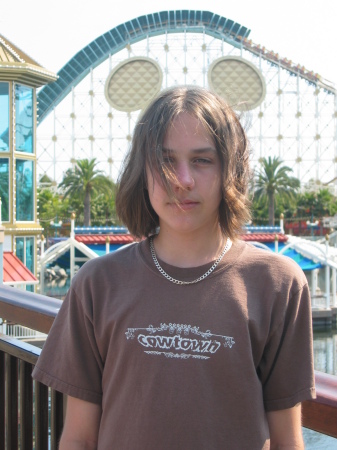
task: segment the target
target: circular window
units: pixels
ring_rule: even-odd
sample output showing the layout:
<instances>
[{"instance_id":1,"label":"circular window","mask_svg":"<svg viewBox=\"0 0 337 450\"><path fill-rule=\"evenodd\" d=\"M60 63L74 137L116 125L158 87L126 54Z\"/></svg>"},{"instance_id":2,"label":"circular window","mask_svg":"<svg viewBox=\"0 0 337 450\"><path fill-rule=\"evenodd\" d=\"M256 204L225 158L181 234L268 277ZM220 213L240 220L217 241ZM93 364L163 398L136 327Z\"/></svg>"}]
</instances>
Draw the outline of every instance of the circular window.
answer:
<instances>
[{"instance_id":1,"label":"circular window","mask_svg":"<svg viewBox=\"0 0 337 450\"><path fill-rule=\"evenodd\" d=\"M152 98L160 91L163 77L161 69L155 61L149 58L143 57L134 57L122 62L112 70L107 79L105 85L105 95L108 102L112 107L120 111L130 112L139 110L145 107Z\"/></svg>"},{"instance_id":2,"label":"circular window","mask_svg":"<svg viewBox=\"0 0 337 450\"><path fill-rule=\"evenodd\" d=\"M265 81L260 71L251 63L240 57L230 56L220 58L213 62L208 71L208 78L209 86L217 93L226 99L233 108L240 111L251 110L255 108L261 104L265 97L266 91Z\"/></svg>"}]
</instances>

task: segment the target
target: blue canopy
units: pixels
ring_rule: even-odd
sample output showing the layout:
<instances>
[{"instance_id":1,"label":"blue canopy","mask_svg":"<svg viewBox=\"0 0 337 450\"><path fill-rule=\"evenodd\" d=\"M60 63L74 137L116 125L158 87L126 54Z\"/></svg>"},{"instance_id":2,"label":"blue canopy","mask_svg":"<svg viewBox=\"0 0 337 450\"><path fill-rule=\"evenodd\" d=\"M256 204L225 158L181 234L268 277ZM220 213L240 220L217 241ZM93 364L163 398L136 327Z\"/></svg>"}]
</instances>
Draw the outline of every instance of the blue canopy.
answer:
<instances>
[{"instance_id":1,"label":"blue canopy","mask_svg":"<svg viewBox=\"0 0 337 450\"><path fill-rule=\"evenodd\" d=\"M319 268L323 267L321 263L317 263L312 260L307 258L303 256L295 250L293 249L288 249L284 254L284 255L289 257L296 261L302 269L304 271L310 271Z\"/></svg>"},{"instance_id":2,"label":"blue canopy","mask_svg":"<svg viewBox=\"0 0 337 450\"><path fill-rule=\"evenodd\" d=\"M284 252L283 255L287 256L296 261L303 271L309 271L314 270L314 269L323 267L321 263L317 263L310 259L303 256L295 250L290 248ZM264 245L265 245L273 251L275 250L275 243L264 243ZM279 251L287 244L285 243L281 243L281 241L278 245L278 249Z\"/></svg>"}]
</instances>

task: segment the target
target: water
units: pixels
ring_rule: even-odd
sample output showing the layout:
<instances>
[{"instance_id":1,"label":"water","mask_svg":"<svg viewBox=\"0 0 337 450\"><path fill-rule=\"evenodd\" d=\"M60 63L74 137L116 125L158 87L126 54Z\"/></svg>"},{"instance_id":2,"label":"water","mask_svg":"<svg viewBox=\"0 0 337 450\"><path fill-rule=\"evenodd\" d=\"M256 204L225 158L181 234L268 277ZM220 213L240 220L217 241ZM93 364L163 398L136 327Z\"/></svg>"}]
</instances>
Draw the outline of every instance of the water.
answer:
<instances>
[{"instance_id":1,"label":"water","mask_svg":"<svg viewBox=\"0 0 337 450\"><path fill-rule=\"evenodd\" d=\"M326 435L315 432L315 431L303 428L303 436L306 450L337 450L337 439L331 437Z\"/></svg>"},{"instance_id":2,"label":"water","mask_svg":"<svg viewBox=\"0 0 337 450\"><path fill-rule=\"evenodd\" d=\"M334 329L322 331L314 331L314 338L313 347L314 349L314 364L315 370L330 374L337 375L337 330L335 326ZM303 428L303 433L306 450L337 450L337 439Z\"/></svg>"},{"instance_id":3,"label":"water","mask_svg":"<svg viewBox=\"0 0 337 450\"><path fill-rule=\"evenodd\" d=\"M39 293L50 297L57 298L63 300L70 286L70 279L69 277L67 278L59 279L48 281L49 280L44 280L43 284L39 286Z\"/></svg>"},{"instance_id":4,"label":"water","mask_svg":"<svg viewBox=\"0 0 337 450\"><path fill-rule=\"evenodd\" d=\"M337 329L335 325L332 329L321 331L314 331L314 341L313 345L314 351L314 364L315 370L330 374L337 375Z\"/></svg>"}]
</instances>

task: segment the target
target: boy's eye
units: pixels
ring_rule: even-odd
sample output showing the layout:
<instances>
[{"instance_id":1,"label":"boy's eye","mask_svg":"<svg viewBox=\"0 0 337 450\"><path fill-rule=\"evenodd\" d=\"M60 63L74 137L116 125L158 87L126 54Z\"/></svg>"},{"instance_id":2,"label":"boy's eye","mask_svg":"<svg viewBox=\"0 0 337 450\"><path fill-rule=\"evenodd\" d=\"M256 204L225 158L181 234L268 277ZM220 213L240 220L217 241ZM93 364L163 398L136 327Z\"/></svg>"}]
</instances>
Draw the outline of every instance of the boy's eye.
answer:
<instances>
[{"instance_id":1,"label":"boy's eye","mask_svg":"<svg viewBox=\"0 0 337 450\"><path fill-rule=\"evenodd\" d=\"M195 163L202 164L210 164L211 162L211 160L206 158L197 158L196 160L195 158Z\"/></svg>"}]
</instances>

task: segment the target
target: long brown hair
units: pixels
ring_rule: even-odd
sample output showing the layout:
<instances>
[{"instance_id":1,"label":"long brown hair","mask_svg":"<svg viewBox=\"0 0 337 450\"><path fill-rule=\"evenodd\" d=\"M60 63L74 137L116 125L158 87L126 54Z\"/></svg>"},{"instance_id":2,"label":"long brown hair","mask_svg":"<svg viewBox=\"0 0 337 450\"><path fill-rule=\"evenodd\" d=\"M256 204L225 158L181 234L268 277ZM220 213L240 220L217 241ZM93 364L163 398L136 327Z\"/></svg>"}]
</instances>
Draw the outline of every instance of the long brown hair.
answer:
<instances>
[{"instance_id":1,"label":"long brown hair","mask_svg":"<svg viewBox=\"0 0 337 450\"><path fill-rule=\"evenodd\" d=\"M237 115L221 96L202 88L185 86L171 88L162 92L149 106L140 118L135 128L131 148L125 160L122 172L119 179L116 201L116 209L119 217L133 235L139 238L153 234L159 225L159 219L150 202L147 187L147 180L146 167L151 171L152 175L159 174L166 189L172 194L170 179L175 176L163 163L162 144L167 131L176 117L181 113L186 112L197 118L212 138L215 144L221 164L222 178L222 198L219 208L219 223L224 233L233 240L241 230L242 226L250 220L249 204L247 196L247 190L250 173L249 164L249 143L244 130Z\"/></svg>"}]
</instances>

